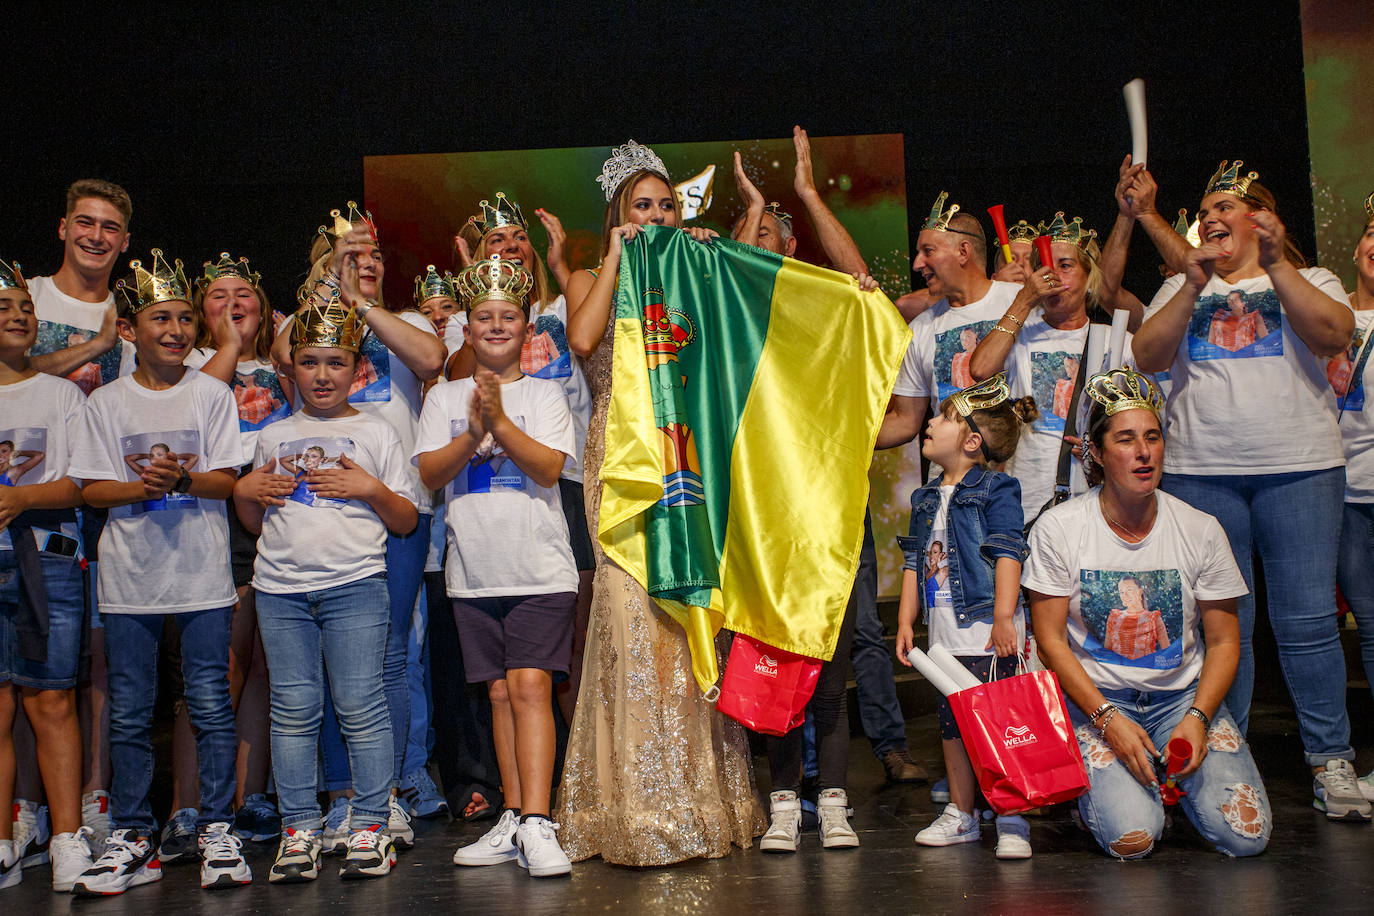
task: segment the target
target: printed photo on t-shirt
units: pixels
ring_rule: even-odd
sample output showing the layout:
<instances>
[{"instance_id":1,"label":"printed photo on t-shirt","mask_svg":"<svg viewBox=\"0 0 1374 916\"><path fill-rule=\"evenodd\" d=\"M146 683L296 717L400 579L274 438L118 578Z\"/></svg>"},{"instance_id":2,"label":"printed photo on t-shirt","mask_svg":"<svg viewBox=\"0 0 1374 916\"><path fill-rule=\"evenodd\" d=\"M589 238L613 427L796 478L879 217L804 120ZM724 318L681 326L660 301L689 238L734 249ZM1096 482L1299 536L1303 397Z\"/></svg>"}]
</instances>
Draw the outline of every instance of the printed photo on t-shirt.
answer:
<instances>
[{"instance_id":1,"label":"printed photo on t-shirt","mask_svg":"<svg viewBox=\"0 0 1374 916\"><path fill-rule=\"evenodd\" d=\"M1283 354L1282 311L1276 294L1271 288L1251 293L1235 289L1223 294L1211 294L1198 298L1188 329L1189 357L1194 361L1279 356Z\"/></svg>"},{"instance_id":2,"label":"printed photo on t-shirt","mask_svg":"<svg viewBox=\"0 0 1374 916\"><path fill-rule=\"evenodd\" d=\"M531 332L522 346L521 357L521 371L528 376L549 379L561 379L570 377L572 373L572 356L563 324L556 315L544 314L535 318Z\"/></svg>"},{"instance_id":3,"label":"printed photo on t-shirt","mask_svg":"<svg viewBox=\"0 0 1374 916\"><path fill-rule=\"evenodd\" d=\"M237 404L240 432L259 430L267 425L291 415L291 406L281 386L275 371L267 368L257 368L250 371L236 371L231 386Z\"/></svg>"},{"instance_id":4,"label":"printed photo on t-shirt","mask_svg":"<svg viewBox=\"0 0 1374 916\"><path fill-rule=\"evenodd\" d=\"M971 356L981 339L989 333L996 320L987 320L972 323L940 332L936 337L935 348L935 373L938 397L942 401L958 391L974 384L970 368Z\"/></svg>"},{"instance_id":5,"label":"printed photo on t-shirt","mask_svg":"<svg viewBox=\"0 0 1374 916\"><path fill-rule=\"evenodd\" d=\"M153 432L121 437L120 451L124 464L125 479L130 482L139 480L142 474L155 460L168 459L177 463L187 472L195 471L200 457L200 437L196 429ZM187 493L177 493L169 491L161 497L132 504L134 514L145 512L188 508L197 505L197 498Z\"/></svg>"},{"instance_id":6,"label":"printed photo on t-shirt","mask_svg":"<svg viewBox=\"0 0 1374 916\"><path fill-rule=\"evenodd\" d=\"M1357 327L1352 342L1346 350L1329 361L1326 368L1326 374L1330 385L1337 398L1337 410L1357 412L1362 412L1364 397L1362 379L1356 377L1356 369L1367 330Z\"/></svg>"},{"instance_id":7,"label":"printed photo on t-shirt","mask_svg":"<svg viewBox=\"0 0 1374 916\"><path fill-rule=\"evenodd\" d=\"M296 482L295 489L285 498L310 507L323 508L342 508L348 501L317 496L309 488L309 474L313 471L340 467L340 457L347 456L352 459L354 455L355 445L352 439L344 437L311 437L279 443L277 451L277 472L294 476Z\"/></svg>"},{"instance_id":8,"label":"printed photo on t-shirt","mask_svg":"<svg viewBox=\"0 0 1374 916\"><path fill-rule=\"evenodd\" d=\"M114 347L100 356L94 361L83 364L74 369L66 377L73 382L88 396L103 384L115 381L119 376L121 348L117 342ZM40 320L36 340L29 353L34 356L44 355L89 342L96 332L60 323Z\"/></svg>"},{"instance_id":9,"label":"printed photo on t-shirt","mask_svg":"<svg viewBox=\"0 0 1374 916\"><path fill-rule=\"evenodd\" d=\"M391 396L390 353L376 334L368 333L364 338L358 353L354 379L350 388L348 403L363 403L390 402Z\"/></svg>"},{"instance_id":10,"label":"printed photo on t-shirt","mask_svg":"<svg viewBox=\"0 0 1374 916\"><path fill-rule=\"evenodd\" d=\"M927 609L950 608L952 603L949 581L949 571L948 554L945 548L946 531L942 529L933 532L925 554L925 567L923 573L923 584Z\"/></svg>"},{"instance_id":11,"label":"printed photo on t-shirt","mask_svg":"<svg viewBox=\"0 0 1374 916\"><path fill-rule=\"evenodd\" d=\"M1093 659L1106 664L1157 669L1178 668L1182 661L1182 632L1183 620L1181 579L1176 569L1125 571L1082 569L1080 573L1081 596L1080 612L1087 634L1084 648Z\"/></svg>"},{"instance_id":12,"label":"printed photo on t-shirt","mask_svg":"<svg viewBox=\"0 0 1374 916\"><path fill-rule=\"evenodd\" d=\"M450 486L450 494L455 497L475 493L487 493L504 490L523 491L527 489L528 477L505 452L491 434L487 433L466 467L455 477ZM450 421L450 435L455 438L463 434L468 426L467 418L455 418ZM525 431L524 415L510 415L510 420L520 430Z\"/></svg>"},{"instance_id":13,"label":"printed photo on t-shirt","mask_svg":"<svg viewBox=\"0 0 1374 916\"><path fill-rule=\"evenodd\" d=\"M41 478L47 450L47 430L43 428L14 428L0 431L0 486L17 486L24 482L27 475L31 484Z\"/></svg>"},{"instance_id":14,"label":"printed photo on t-shirt","mask_svg":"<svg viewBox=\"0 0 1374 916\"><path fill-rule=\"evenodd\" d=\"M1031 373L1031 393L1040 411L1040 417L1032 423L1032 428L1039 432L1063 434L1078 373L1081 353L1062 351L1035 351L1030 353Z\"/></svg>"}]
</instances>

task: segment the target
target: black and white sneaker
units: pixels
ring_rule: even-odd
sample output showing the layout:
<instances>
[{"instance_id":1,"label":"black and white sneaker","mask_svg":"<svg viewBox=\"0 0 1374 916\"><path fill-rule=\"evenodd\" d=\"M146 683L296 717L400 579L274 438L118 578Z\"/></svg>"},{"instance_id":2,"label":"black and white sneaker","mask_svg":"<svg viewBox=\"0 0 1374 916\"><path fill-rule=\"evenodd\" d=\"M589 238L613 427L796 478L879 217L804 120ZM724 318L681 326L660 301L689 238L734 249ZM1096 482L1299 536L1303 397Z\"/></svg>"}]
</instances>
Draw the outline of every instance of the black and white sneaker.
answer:
<instances>
[{"instance_id":1,"label":"black and white sneaker","mask_svg":"<svg viewBox=\"0 0 1374 916\"><path fill-rule=\"evenodd\" d=\"M318 863L322 850L322 830L298 830L287 827L282 834L276 859L269 873L269 883L300 883L315 880L318 876Z\"/></svg>"},{"instance_id":2,"label":"black and white sneaker","mask_svg":"<svg viewBox=\"0 0 1374 916\"><path fill-rule=\"evenodd\" d=\"M208 825L198 837L198 843L201 860L201 885L203 889L215 889L233 887L250 884L252 880L251 869L242 856L242 841L233 833L231 824L227 822L215 822Z\"/></svg>"},{"instance_id":3,"label":"black and white sneaker","mask_svg":"<svg viewBox=\"0 0 1374 916\"><path fill-rule=\"evenodd\" d=\"M101 855L74 883L72 892L79 896L103 896L120 894L129 888L162 880L162 872L156 846L151 837L139 837L133 830L120 829L114 831L108 839Z\"/></svg>"},{"instance_id":4,"label":"black and white sneaker","mask_svg":"<svg viewBox=\"0 0 1374 916\"><path fill-rule=\"evenodd\" d=\"M37 866L49 862L49 847L51 836L48 807L33 801L17 799L13 803L13 820L12 835L15 849L18 853L21 865L26 868Z\"/></svg>"},{"instance_id":5,"label":"black and white sneaker","mask_svg":"<svg viewBox=\"0 0 1374 916\"><path fill-rule=\"evenodd\" d=\"M0 840L0 889L8 888L19 884L22 880L22 866L19 857L12 840Z\"/></svg>"},{"instance_id":6,"label":"black and white sneaker","mask_svg":"<svg viewBox=\"0 0 1374 916\"><path fill-rule=\"evenodd\" d=\"M344 862L340 869L340 877L344 879L358 879L379 877L388 875L396 863L396 850L391 837L386 832L383 825L375 825L352 832L347 840L347 851Z\"/></svg>"}]
</instances>

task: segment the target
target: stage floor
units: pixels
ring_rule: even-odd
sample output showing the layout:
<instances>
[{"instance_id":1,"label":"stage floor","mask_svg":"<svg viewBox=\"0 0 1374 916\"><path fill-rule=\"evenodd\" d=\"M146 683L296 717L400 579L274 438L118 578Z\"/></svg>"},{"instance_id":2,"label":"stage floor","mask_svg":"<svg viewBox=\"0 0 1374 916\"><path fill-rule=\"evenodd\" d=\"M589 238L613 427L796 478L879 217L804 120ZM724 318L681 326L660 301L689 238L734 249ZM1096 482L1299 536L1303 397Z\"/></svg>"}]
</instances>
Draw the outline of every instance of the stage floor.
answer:
<instances>
[{"instance_id":1,"label":"stage floor","mask_svg":"<svg viewBox=\"0 0 1374 916\"><path fill-rule=\"evenodd\" d=\"M738 850L724 859L642 870L608 866L598 860L576 864L570 879L531 879L516 865L464 870L450 864L453 850L489 826L417 821L418 846L403 855L390 878L342 884L333 863L314 884L274 887L265 881L275 844L250 844L249 858L256 875L252 887L211 893L200 890L196 866L168 866L164 880L106 900L79 900L50 893L48 867L31 868L20 886L0 892L0 912L19 914L63 913L75 910L113 914L382 913L453 911L514 914L743 912L890 913L1005 912L1068 913L1225 911L1254 913L1369 913L1374 904L1374 826L1331 822L1310 807L1310 781L1302 764L1290 708L1264 702L1256 706L1251 738L1274 809L1276 826L1268 852L1252 860L1231 860L1207 849L1180 813L1171 832L1148 860L1123 864L1100 855L1063 806L1032 821L1033 859L1005 864L993 858L994 832L988 824L980 844L941 849L916 848L911 838L938 813L925 786L888 786L864 739L853 741L850 787L861 848L826 853L813 832L796 855L780 856ZM924 715L908 722L914 757L934 773L941 768L934 715ZM1373 764L1369 720L1356 724L1363 773ZM762 782L766 779L766 763L756 760Z\"/></svg>"}]
</instances>

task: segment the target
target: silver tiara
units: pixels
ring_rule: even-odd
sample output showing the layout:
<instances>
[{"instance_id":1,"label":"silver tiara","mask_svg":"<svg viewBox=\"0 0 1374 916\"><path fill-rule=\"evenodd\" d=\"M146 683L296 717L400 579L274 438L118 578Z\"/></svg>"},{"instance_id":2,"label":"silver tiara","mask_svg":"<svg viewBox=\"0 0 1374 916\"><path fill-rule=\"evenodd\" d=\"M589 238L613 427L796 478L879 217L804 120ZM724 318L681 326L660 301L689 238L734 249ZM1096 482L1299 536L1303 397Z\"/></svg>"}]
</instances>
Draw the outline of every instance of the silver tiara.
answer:
<instances>
[{"instance_id":1,"label":"silver tiara","mask_svg":"<svg viewBox=\"0 0 1374 916\"><path fill-rule=\"evenodd\" d=\"M597 179L605 194L605 198L609 202L622 183L629 177L639 171L646 170L655 173L671 184L666 166L653 150L636 142L631 139L624 145L613 150L610 158L605 161L601 175Z\"/></svg>"}]
</instances>

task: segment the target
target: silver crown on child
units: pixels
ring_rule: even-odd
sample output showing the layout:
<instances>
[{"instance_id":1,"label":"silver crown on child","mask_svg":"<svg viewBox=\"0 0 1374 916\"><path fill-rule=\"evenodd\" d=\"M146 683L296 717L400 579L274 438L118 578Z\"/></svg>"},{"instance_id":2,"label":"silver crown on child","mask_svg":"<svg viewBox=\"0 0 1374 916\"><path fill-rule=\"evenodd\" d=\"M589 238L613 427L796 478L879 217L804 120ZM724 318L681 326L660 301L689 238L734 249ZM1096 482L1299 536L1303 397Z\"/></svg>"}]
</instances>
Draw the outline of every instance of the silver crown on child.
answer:
<instances>
[{"instance_id":1,"label":"silver crown on child","mask_svg":"<svg viewBox=\"0 0 1374 916\"><path fill-rule=\"evenodd\" d=\"M671 185L667 169L662 160L648 147L642 145L631 139L624 145L613 149L611 157L605 161L601 175L596 179L602 187L608 203L624 181L632 175L641 170L651 171L660 176Z\"/></svg>"}]
</instances>

